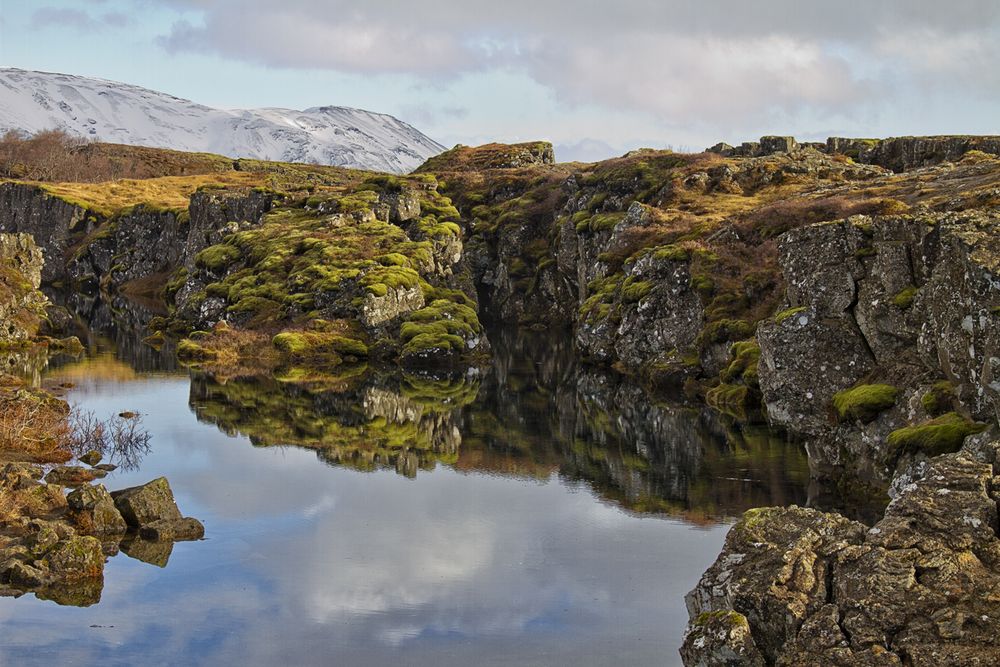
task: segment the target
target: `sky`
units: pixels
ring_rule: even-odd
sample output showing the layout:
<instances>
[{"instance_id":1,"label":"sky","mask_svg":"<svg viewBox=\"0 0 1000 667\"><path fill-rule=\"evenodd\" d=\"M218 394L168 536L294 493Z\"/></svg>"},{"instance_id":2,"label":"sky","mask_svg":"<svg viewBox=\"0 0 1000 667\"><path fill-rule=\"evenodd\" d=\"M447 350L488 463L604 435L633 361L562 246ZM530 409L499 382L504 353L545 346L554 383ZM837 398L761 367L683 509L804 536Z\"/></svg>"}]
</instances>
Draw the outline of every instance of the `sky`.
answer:
<instances>
[{"instance_id":1,"label":"sky","mask_svg":"<svg viewBox=\"0 0 1000 667\"><path fill-rule=\"evenodd\" d=\"M350 106L393 114L446 145L549 139L560 160L604 158L640 147L698 150L720 141L735 143L768 134L793 134L801 140L821 140L829 136L894 136L910 134L1000 134L1000 2L993 0L578 0L569 3L540 0L113 0L0 0L0 65L67 73L133 83L219 108Z\"/></svg>"}]
</instances>

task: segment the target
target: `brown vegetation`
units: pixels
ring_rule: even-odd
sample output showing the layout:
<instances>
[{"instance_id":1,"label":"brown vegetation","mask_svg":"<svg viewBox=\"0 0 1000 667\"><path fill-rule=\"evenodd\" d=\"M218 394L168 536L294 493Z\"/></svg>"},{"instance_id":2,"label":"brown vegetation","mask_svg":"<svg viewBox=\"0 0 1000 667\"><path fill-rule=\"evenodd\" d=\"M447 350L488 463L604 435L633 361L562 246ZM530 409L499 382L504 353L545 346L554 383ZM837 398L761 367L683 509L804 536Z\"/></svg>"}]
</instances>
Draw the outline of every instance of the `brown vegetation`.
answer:
<instances>
[{"instance_id":1,"label":"brown vegetation","mask_svg":"<svg viewBox=\"0 0 1000 667\"><path fill-rule=\"evenodd\" d=\"M0 452L5 458L26 459L42 462L56 462L68 460L71 456L69 447L72 437L72 429L68 419L70 411L66 403L45 392L28 389L18 380L10 376L1 376L0 381Z\"/></svg>"}]
</instances>

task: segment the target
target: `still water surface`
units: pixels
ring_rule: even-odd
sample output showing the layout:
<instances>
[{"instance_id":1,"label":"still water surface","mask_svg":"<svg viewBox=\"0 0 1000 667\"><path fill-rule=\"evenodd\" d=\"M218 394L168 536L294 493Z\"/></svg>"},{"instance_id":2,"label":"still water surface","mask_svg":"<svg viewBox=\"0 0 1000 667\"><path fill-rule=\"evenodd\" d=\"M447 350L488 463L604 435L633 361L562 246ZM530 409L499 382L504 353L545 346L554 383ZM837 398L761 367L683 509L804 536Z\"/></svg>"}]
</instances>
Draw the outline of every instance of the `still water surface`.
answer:
<instances>
[{"instance_id":1,"label":"still water surface","mask_svg":"<svg viewBox=\"0 0 1000 667\"><path fill-rule=\"evenodd\" d=\"M33 598L0 599L0 664L191 665L467 665L471 664L576 665L674 665L687 616L682 598L717 554L731 521L749 506L805 502L806 460L800 449L764 432L737 431L709 413L653 402L640 390L575 366L559 340L497 335L495 367L480 377L445 384L394 378L346 379L298 384L258 378L214 379L173 367L170 357L94 337L89 358L47 370L48 380L76 383L67 399L103 416L129 409L143 413L152 446L103 481L112 490L167 476L182 512L205 522L206 540L174 544L164 568L119 554L109 560L99 603L79 609Z\"/></svg>"}]
</instances>

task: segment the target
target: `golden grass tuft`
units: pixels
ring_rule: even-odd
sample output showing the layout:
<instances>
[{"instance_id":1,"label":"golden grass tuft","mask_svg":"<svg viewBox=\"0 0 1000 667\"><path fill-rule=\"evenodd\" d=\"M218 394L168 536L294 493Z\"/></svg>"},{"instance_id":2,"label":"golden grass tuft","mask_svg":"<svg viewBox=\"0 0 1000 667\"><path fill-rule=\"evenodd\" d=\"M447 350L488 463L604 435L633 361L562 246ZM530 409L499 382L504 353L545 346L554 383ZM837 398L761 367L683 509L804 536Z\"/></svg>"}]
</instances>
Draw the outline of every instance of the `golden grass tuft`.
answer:
<instances>
[{"instance_id":1,"label":"golden grass tuft","mask_svg":"<svg viewBox=\"0 0 1000 667\"><path fill-rule=\"evenodd\" d=\"M155 210L185 211L188 207L190 196L200 188L209 187L244 187L262 185L266 179L256 172L233 172L188 176L170 176L146 179L127 179L97 183L37 183L41 188L53 196L107 218L120 214L139 205Z\"/></svg>"}]
</instances>

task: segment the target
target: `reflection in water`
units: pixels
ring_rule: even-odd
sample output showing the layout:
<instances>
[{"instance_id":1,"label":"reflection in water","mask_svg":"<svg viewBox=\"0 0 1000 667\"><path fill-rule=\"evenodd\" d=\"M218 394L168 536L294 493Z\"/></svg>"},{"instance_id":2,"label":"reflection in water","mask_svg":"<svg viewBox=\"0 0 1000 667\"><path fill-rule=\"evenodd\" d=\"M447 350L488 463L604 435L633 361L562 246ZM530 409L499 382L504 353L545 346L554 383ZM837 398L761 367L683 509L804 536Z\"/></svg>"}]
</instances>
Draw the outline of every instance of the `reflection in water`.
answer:
<instances>
[{"instance_id":1,"label":"reflection in water","mask_svg":"<svg viewBox=\"0 0 1000 667\"><path fill-rule=\"evenodd\" d=\"M190 403L199 419L217 425L227 434L248 436L255 446L293 445L315 449L321 459L329 463L366 471L389 467L412 478L419 469L433 469L436 462L455 463L461 442L458 406L475 398L478 383L471 381L422 381L413 378L390 385L389 380L370 374L345 383L291 384L268 378L237 378L221 383L202 374L192 375Z\"/></svg>"},{"instance_id":2,"label":"reflection in water","mask_svg":"<svg viewBox=\"0 0 1000 667\"><path fill-rule=\"evenodd\" d=\"M122 296L92 295L76 292L67 295L59 292L52 292L47 294L53 303L66 307L74 316L73 329L66 334L77 336L91 357L101 352L112 351L115 359L121 361L134 372L168 372L180 369L172 342L158 349L145 344L141 341L149 333L146 326L153 317L166 314L163 305L155 300L128 299Z\"/></svg>"},{"instance_id":3,"label":"reflection in water","mask_svg":"<svg viewBox=\"0 0 1000 667\"><path fill-rule=\"evenodd\" d=\"M109 560L100 604L79 610L38 600L0 598L1 662L16 664L369 664L674 665L687 615L682 598L719 551L727 525L713 523L752 505L803 500L806 463L799 449L762 432L740 431L702 410L652 400L638 388L588 368L577 367L563 337L495 335L493 366L482 374L447 380L392 376L356 366L333 375L286 368L274 378L226 378L165 373L171 362L126 339L125 328L104 328L104 338L89 338L90 346L106 353L51 372L78 385L67 398L102 416L126 409L142 413L154 439L138 470L114 470L105 482L115 489L167 476L181 507L205 522L207 541L161 549L126 540L119 548L132 557ZM636 512L675 515L685 520L648 521ZM119 341L118 352L107 354L108 340Z\"/></svg>"},{"instance_id":4,"label":"reflection in water","mask_svg":"<svg viewBox=\"0 0 1000 667\"><path fill-rule=\"evenodd\" d=\"M576 367L567 338L500 331L494 338L495 363L482 379L477 375L440 380L385 375L374 372L352 375L344 382L287 383L270 378L229 378L222 382L200 373L192 377L190 403L199 419L216 425L226 433L247 435L256 446L292 445L314 449L325 462L360 470L391 469L411 477L442 462L463 470L546 478L556 471L566 479L585 482L606 498L634 511L683 515L697 521L731 517L751 507L805 502L808 478L807 463L803 450L761 428L733 428L709 410L655 402L640 388L595 370Z\"/></svg>"}]
</instances>

